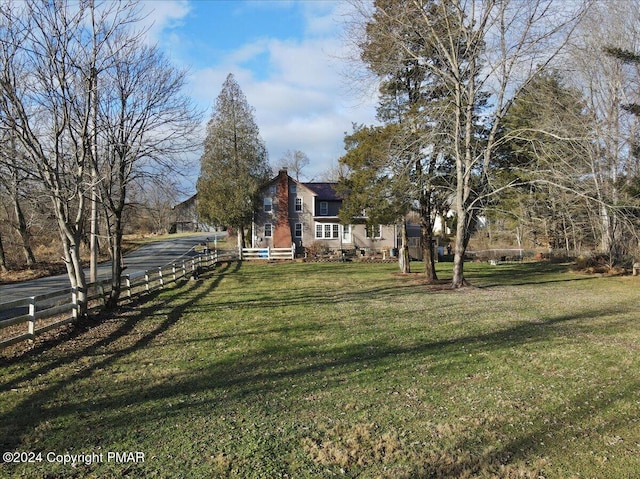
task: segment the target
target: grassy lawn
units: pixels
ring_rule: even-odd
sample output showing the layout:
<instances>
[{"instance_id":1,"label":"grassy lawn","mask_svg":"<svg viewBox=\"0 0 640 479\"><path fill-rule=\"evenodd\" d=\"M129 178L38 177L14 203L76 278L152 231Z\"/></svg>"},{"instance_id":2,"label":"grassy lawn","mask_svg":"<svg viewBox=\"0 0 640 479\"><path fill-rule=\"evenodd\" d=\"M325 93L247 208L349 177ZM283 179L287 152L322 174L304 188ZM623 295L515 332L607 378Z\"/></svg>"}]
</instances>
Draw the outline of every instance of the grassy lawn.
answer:
<instances>
[{"instance_id":1,"label":"grassy lawn","mask_svg":"<svg viewBox=\"0 0 640 479\"><path fill-rule=\"evenodd\" d=\"M80 326L63 340L36 347L18 359L3 358L0 386L0 437L3 451L40 452L33 463L0 466L0 477L66 478L105 477L165 478L218 477L257 478L293 477L428 478L436 477L629 478L640 471L640 279L631 277L605 278L576 275L557 265L533 264L491 266L470 264L466 272L474 287L455 292L424 286L419 275L399 276L395 265L357 264L231 264L221 265L217 271L151 297L150 301L125 307L120 316ZM109 452L139 452L145 456L120 457L118 462ZM76 464L62 464L63 454L77 454ZM450 264L440 264L440 277L450 277Z\"/></svg>"}]
</instances>

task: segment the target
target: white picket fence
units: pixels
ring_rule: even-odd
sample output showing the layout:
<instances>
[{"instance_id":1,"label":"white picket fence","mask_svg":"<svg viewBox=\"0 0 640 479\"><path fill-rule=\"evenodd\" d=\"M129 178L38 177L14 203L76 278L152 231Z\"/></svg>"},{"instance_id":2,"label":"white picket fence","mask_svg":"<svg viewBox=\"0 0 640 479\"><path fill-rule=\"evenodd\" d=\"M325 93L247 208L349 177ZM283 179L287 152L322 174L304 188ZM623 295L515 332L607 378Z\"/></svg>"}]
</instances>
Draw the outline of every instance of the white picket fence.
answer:
<instances>
[{"instance_id":1,"label":"white picket fence","mask_svg":"<svg viewBox=\"0 0 640 479\"><path fill-rule=\"evenodd\" d=\"M295 259L295 254L296 248L294 243L290 248L274 248L270 247L262 248L243 248L241 259L244 260L291 260Z\"/></svg>"},{"instance_id":2,"label":"white picket fence","mask_svg":"<svg viewBox=\"0 0 640 479\"><path fill-rule=\"evenodd\" d=\"M33 338L45 332L76 320L78 315L77 291L71 287L46 294L25 298L0 304L0 313L4 319L0 320L0 331L9 334L0 334L0 348ZM212 268L220 261L237 259L237 252L228 253L216 252L205 253L179 263L174 263L133 276L127 275L122 276L122 285L121 298L128 299L163 288L184 278L189 278L198 272ZM103 307L111 285L111 279L87 285L88 308L93 311Z\"/></svg>"}]
</instances>

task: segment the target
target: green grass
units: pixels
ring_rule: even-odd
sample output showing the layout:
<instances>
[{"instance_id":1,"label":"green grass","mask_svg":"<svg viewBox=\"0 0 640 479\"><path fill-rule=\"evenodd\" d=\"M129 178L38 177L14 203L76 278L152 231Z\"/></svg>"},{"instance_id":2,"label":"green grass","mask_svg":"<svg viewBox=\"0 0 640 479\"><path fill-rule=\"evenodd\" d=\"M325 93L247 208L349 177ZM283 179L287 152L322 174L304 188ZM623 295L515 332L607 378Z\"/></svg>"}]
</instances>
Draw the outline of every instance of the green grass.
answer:
<instances>
[{"instance_id":1,"label":"green grass","mask_svg":"<svg viewBox=\"0 0 640 479\"><path fill-rule=\"evenodd\" d=\"M18 359L7 358L2 366L0 393L0 437L3 451L43 452L42 462L0 466L0 477L150 477L167 478L214 477L261 478L290 477L430 478L437 477L628 478L640 471L639 279L630 277L602 278L572 274L562 265L530 264L489 266L469 264L466 273L474 287L452 292L424 285L419 275L399 276L394 265L356 264L232 264L176 288L153 296L151 301L125 308L120 316L82 326L62 340L36 347ZM47 452L59 454L104 454L103 463L69 465L46 462ZM108 463L107 452L143 451L145 462ZM440 264L440 277L451 277L450 265Z\"/></svg>"}]
</instances>

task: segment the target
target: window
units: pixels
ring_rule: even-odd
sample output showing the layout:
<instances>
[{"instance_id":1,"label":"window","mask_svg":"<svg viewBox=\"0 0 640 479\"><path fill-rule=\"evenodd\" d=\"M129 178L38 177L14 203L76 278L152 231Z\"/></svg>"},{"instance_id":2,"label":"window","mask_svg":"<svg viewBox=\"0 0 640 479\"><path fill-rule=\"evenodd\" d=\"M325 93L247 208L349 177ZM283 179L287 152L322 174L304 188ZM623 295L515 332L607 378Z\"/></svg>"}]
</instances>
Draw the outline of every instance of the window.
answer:
<instances>
[{"instance_id":1,"label":"window","mask_svg":"<svg viewBox=\"0 0 640 479\"><path fill-rule=\"evenodd\" d=\"M272 198L268 197L265 197L263 202L264 212L272 212L273 202Z\"/></svg>"},{"instance_id":2,"label":"window","mask_svg":"<svg viewBox=\"0 0 640 479\"><path fill-rule=\"evenodd\" d=\"M319 205L320 209L320 215L324 215L324 216L328 215L328 202L324 201L321 201Z\"/></svg>"},{"instance_id":3,"label":"window","mask_svg":"<svg viewBox=\"0 0 640 479\"><path fill-rule=\"evenodd\" d=\"M316 239L337 239L340 237L339 232L339 224L332 224L326 223L328 224L316 224Z\"/></svg>"},{"instance_id":4,"label":"window","mask_svg":"<svg viewBox=\"0 0 640 479\"><path fill-rule=\"evenodd\" d=\"M269 191L271 195L275 195L277 191L277 187L274 183L274 185L270 185L269 190Z\"/></svg>"},{"instance_id":5,"label":"window","mask_svg":"<svg viewBox=\"0 0 640 479\"><path fill-rule=\"evenodd\" d=\"M296 197L295 200L295 211L298 212L302 212L303 210L303 199L300 197Z\"/></svg>"},{"instance_id":6,"label":"window","mask_svg":"<svg viewBox=\"0 0 640 479\"><path fill-rule=\"evenodd\" d=\"M297 192L297 188L296 184L291 184L290 187L290 193L292 194L296 194Z\"/></svg>"},{"instance_id":7,"label":"window","mask_svg":"<svg viewBox=\"0 0 640 479\"><path fill-rule=\"evenodd\" d=\"M272 237L272 224L268 224L268 223L264 225L264 234L265 238L269 238Z\"/></svg>"},{"instance_id":8,"label":"window","mask_svg":"<svg viewBox=\"0 0 640 479\"><path fill-rule=\"evenodd\" d=\"M366 237L369 238L382 238L381 225L367 225L366 228Z\"/></svg>"},{"instance_id":9,"label":"window","mask_svg":"<svg viewBox=\"0 0 640 479\"><path fill-rule=\"evenodd\" d=\"M302 224L300 223L296 223L294 226L294 237L298 238L302 238L303 230Z\"/></svg>"}]
</instances>

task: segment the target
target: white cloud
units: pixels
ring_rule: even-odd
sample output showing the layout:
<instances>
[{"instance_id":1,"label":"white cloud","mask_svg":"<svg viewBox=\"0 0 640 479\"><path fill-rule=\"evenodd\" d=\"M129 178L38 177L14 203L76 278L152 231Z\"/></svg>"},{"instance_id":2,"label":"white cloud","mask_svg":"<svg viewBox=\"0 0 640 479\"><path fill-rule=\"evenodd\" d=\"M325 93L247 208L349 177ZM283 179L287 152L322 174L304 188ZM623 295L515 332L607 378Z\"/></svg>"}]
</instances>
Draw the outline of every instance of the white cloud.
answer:
<instances>
[{"instance_id":1,"label":"white cloud","mask_svg":"<svg viewBox=\"0 0 640 479\"><path fill-rule=\"evenodd\" d=\"M320 2L303 2L306 37L297 39L260 38L217 57L217 64L198 69L191 68L190 90L194 100L207 111L205 121L210 118L211 109L227 75L232 72L250 103L255 109L256 120L269 151L271 164L276 164L287 149L299 149L309 156L311 163L306 173L308 177L317 177L334 165L342 154L344 133L350 132L352 123L370 123L374 121L375 109L371 91L363 93L362 85L349 84L341 72L349 68L344 59L348 57L347 46L340 41L340 20L335 12L345 7L342 3ZM154 2L155 33L183 19L188 13L188 5L184 2ZM199 43L204 39L174 39L173 44Z\"/></svg>"},{"instance_id":2,"label":"white cloud","mask_svg":"<svg viewBox=\"0 0 640 479\"><path fill-rule=\"evenodd\" d=\"M151 1L147 1L140 2L142 13L145 18L144 23L148 25L147 37L152 44L163 40L163 32L183 23L191 9L187 0L179 0Z\"/></svg>"}]
</instances>

